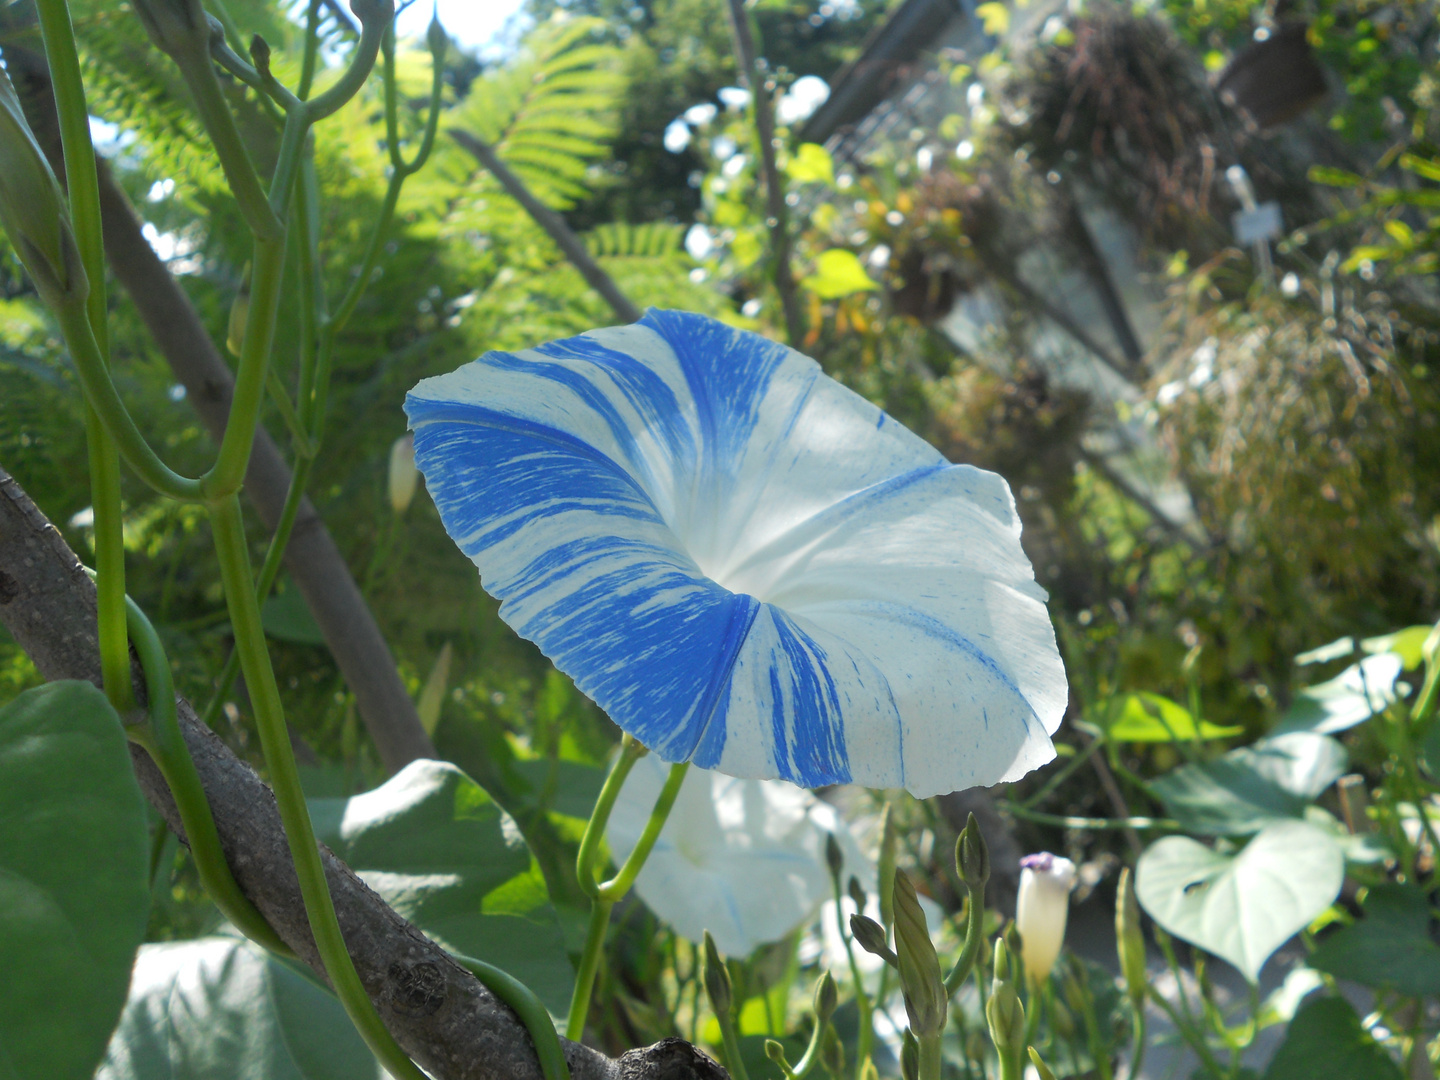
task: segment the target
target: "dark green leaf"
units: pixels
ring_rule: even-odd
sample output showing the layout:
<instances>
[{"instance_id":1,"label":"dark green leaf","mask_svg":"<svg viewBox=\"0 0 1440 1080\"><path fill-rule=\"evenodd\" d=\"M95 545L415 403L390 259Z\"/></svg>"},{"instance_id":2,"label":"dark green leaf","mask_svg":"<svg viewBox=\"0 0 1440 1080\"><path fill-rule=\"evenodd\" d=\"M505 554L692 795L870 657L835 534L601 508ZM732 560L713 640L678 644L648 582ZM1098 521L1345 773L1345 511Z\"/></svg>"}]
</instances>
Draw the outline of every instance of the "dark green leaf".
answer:
<instances>
[{"instance_id":1,"label":"dark green leaf","mask_svg":"<svg viewBox=\"0 0 1440 1080\"><path fill-rule=\"evenodd\" d=\"M1372 888L1364 904L1364 918L1325 937L1309 960L1313 968L1372 987L1390 989L1412 996L1440 995L1440 947L1432 930L1428 901L1422 890L1409 886L1387 883Z\"/></svg>"},{"instance_id":2,"label":"dark green leaf","mask_svg":"<svg viewBox=\"0 0 1440 1080\"><path fill-rule=\"evenodd\" d=\"M447 948L495 964L529 985L552 1012L564 1013L573 983L573 971L543 878L514 823L479 785L452 764L424 760L413 762L381 787L346 800L320 799L311 802L317 833L388 903Z\"/></svg>"},{"instance_id":3,"label":"dark green leaf","mask_svg":"<svg viewBox=\"0 0 1440 1080\"><path fill-rule=\"evenodd\" d=\"M515 793L528 804L536 806L543 805L548 811L588 821L604 782L606 774L604 769L576 762L538 759L513 762L510 767L521 780Z\"/></svg>"},{"instance_id":4,"label":"dark green leaf","mask_svg":"<svg viewBox=\"0 0 1440 1080\"><path fill-rule=\"evenodd\" d=\"M147 830L143 799L136 784L120 719L102 693L87 682L57 682L25 692L0 711L0 1075L17 1080L83 1080L92 1074L124 1004L133 958L143 939L149 905Z\"/></svg>"},{"instance_id":5,"label":"dark green leaf","mask_svg":"<svg viewBox=\"0 0 1440 1080\"><path fill-rule=\"evenodd\" d=\"M334 996L317 982L245 941L224 937L211 937L180 943L144 946L137 961L128 1003L95 1080L379 1080L384 1075Z\"/></svg>"},{"instance_id":6,"label":"dark green leaf","mask_svg":"<svg viewBox=\"0 0 1440 1080\"><path fill-rule=\"evenodd\" d=\"M313 645L325 645L325 639L299 592L293 586L267 598L262 607L262 623L266 634L277 640L298 644Z\"/></svg>"},{"instance_id":7,"label":"dark green leaf","mask_svg":"<svg viewBox=\"0 0 1440 1080\"><path fill-rule=\"evenodd\" d=\"M1264 1073L1264 1080L1402 1080L1401 1072L1384 1050L1364 1031L1353 1007L1345 999L1321 996L1304 1004L1291 1022L1285 1039Z\"/></svg>"},{"instance_id":8,"label":"dark green leaf","mask_svg":"<svg viewBox=\"0 0 1440 1080\"><path fill-rule=\"evenodd\" d=\"M1258 741L1253 746L1234 749L1214 761L1188 764L1154 781L1151 786L1168 811L1188 831L1206 835L1242 835L1255 832L1273 821L1302 816L1307 806L1344 771L1348 757L1342 745L1327 736L1298 731Z\"/></svg>"}]
</instances>

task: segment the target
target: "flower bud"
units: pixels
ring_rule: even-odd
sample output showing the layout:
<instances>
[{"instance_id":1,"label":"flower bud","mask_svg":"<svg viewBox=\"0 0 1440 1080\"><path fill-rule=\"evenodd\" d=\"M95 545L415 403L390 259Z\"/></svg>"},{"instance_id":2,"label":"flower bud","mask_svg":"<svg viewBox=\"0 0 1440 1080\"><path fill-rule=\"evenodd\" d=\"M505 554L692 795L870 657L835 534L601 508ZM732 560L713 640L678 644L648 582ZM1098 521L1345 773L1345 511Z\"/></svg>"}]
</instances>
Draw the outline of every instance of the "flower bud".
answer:
<instances>
[{"instance_id":1,"label":"flower bud","mask_svg":"<svg viewBox=\"0 0 1440 1080\"><path fill-rule=\"evenodd\" d=\"M829 832L826 839L825 850L826 863L832 878L838 880L843 870L844 864L844 855L834 834Z\"/></svg>"},{"instance_id":2,"label":"flower bud","mask_svg":"<svg viewBox=\"0 0 1440 1080\"><path fill-rule=\"evenodd\" d=\"M448 35L439 20L438 13L433 16L427 30L426 40L434 62L438 63L444 55L449 43Z\"/></svg>"},{"instance_id":3,"label":"flower bud","mask_svg":"<svg viewBox=\"0 0 1440 1080\"><path fill-rule=\"evenodd\" d=\"M732 1005L732 990L730 976L726 966L720 956L712 936L707 929L704 934L703 982L713 1010L719 1016L729 1016Z\"/></svg>"},{"instance_id":4,"label":"flower bud","mask_svg":"<svg viewBox=\"0 0 1440 1080\"><path fill-rule=\"evenodd\" d=\"M765 1051L767 1058L778 1065L787 1077L793 1075L793 1070L786 1059L784 1047L779 1041L767 1038L764 1044Z\"/></svg>"},{"instance_id":5,"label":"flower bud","mask_svg":"<svg viewBox=\"0 0 1440 1080\"><path fill-rule=\"evenodd\" d=\"M256 33L251 38L249 50L256 70L262 77L270 78L270 69L271 49L268 43L260 34Z\"/></svg>"},{"instance_id":6,"label":"flower bud","mask_svg":"<svg viewBox=\"0 0 1440 1080\"><path fill-rule=\"evenodd\" d=\"M1022 939L1025 968L1030 977L1038 981L1047 978L1057 959L1063 942L1068 912L1069 893L1075 882L1075 866L1071 861L1047 852L1024 857L1021 861L1022 869L1016 908L1016 923Z\"/></svg>"},{"instance_id":7,"label":"flower bud","mask_svg":"<svg viewBox=\"0 0 1440 1080\"><path fill-rule=\"evenodd\" d=\"M857 912L863 912L866 906L867 896L855 875L851 875L848 882L847 891L850 898L855 905Z\"/></svg>"},{"instance_id":8,"label":"flower bud","mask_svg":"<svg viewBox=\"0 0 1440 1080\"><path fill-rule=\"evenodd\" d=\"M1126 981L1126 992L1136 1010L1143 1007L1147 984L1145 946L1139 910L1130 867L1121 870L1116 903L1116 924L1117 948L1121 973Z\"/></svg>"},{"instance_id":9,"label":"flower bud","mask_svg":"<svg viewBox=\"0 0 1440 1080\"><path fill-rule=\"evenodd\" d=\"M1051 1000L1047 1006L1050 1013L1050 1022L1055 1031L1065 1039L1074 1039L1077 1030L1074 1017L1070 1010L1061 999L1057 997Z\"/></svg>"},{"instance_id":10,"label":"flower bud","mask_svg":"<svg viewBox=\"0 0 1440 1080\"><path fill-rule=\"evenodd\" d=\"M1023 1006L1013 986L1007 981L997 979L986 1007L986 1017L992 1041L1001 1057L1016 1054L1025 1045L1025 1014Z\"/></svg>"},{"instance_id":11,"label":"flower bud","mask_svg":"<svg viewBox=\"0 0 1440 1080\"><path fill-rule=\"evenodd\" d=\"M1010 951L1007 947L1003 934L995 939L994 948L992 974L994 982L1009 980L1011 976L1010 965Z\"/></svg>"},{"instance_id":12,"label":"flower bud","mask_svg":"<svg viewBox=\"0 0 1440 1080\"><path fill-rule=\"evenodd\" d=\"M901 1068L903 1080L918 1080L919 1072L919 1048L918 1041L912 1032L908 1029L903 1033L901 1056Z\"/></svg>"},{"instance_id":13,"label":"flower bud","mask_svg":"<svg viewBox=\"0 0 1440 1080\"><path fill-rule=\"evenodd\" d=\"M955 857L957 872L972 894L983 897L984 889L990 875L990 860L988 848L973 812L968 815L967 824L957 839Z\"/></svg>"},{"instance_id":14,"label":"flower bud","mask_svg":"<svg viewBox=\"0 0 1440 1080\"><path fill-rule=\"evenodd\" d=\"M919 1038L937 1035L943 1031L946 1021L948 996L945 990L936 952L914 887L905 873L897 870L893 892L897 962L903 994L911 1028Z\"/></svg>"},{"instance_id":15,"label":"flower bud","mask_svg":"<svg viewBox=\"0 0 1440 1080\"><path fill-rule=\"evenodd\" d=\"M886 927L893 926L893 907L892 903L898 839L893 819L893 809L891 804L887 803L882 817L881 840L877 868L877 883L881 920L881 924Z\"/></svg>"},{"instance_id":16,"label":"flower bud","mask_svg":"<svg viewBox=\"0 0 1440 1080\"><path fill-rule=\"evenodd\" d=\"M52 306L64 299L83 299L89 290L69 221L66 199L26 120L18 98L7 73L0 71L0 221L42 298Z\"/></svg>"},{"instance_id":17,"label":"flower bud","mask_svg":"<svg viewBox=\"0 0 1440 1080\"><path fill-rule=\"evenodd\" d=\"M888 946L885 930L879 923L863 915L851 915L850 920L851 932L856 942L867 952L880 957L893 966L899 965L896 955Z\"/></svg>"},{"instance_id":18,"label":"flower bud","mask_svg":"<svg viewBox=\"0 0 1440 1080\"><path fill-rule=\"evenodd\" d=\"M833 1026L827 1025L820 1046L820 1063L830 1075L838 1078L843 1075L845 1067L845 1053L844 1048Z\"/></svg>"},{"instance_id":19,"label":"flower bud","mask_svg":"<svg viewBox=\"0 0 1440 1080\"><path fill-rule=\"evenodd\" d=\"M838 1005L838 988L830 972L826 971L817 982L813 999L814 1010L817 1018L817 1023L824 1024L830 1019Z\"/></svg>"},{"instance_id":20,"label":"flower bud","mask_svg":"<svg viewBox=\"0 0 1440 1080\"><path fill-rule=\"evenodd\" d=\"M389 458L388 483L389 500L394 513L398 516L404 513L414 498L420 473L416 466L413 435L408 433L393 442Z\"/></svg>"},{"instance_id":21,"label":"flower bud","mask_svg":"<svg viewBox=\"0 0 1440 1080\"><path fill-rule=\"evenodd\" d=\"M1045 1063L1036 1049L1031 1045L1027 1050L1031 1061L1039 1075L1039 1080L1056 1080L1055 1074Z\"/></svg>"}]
</instances>

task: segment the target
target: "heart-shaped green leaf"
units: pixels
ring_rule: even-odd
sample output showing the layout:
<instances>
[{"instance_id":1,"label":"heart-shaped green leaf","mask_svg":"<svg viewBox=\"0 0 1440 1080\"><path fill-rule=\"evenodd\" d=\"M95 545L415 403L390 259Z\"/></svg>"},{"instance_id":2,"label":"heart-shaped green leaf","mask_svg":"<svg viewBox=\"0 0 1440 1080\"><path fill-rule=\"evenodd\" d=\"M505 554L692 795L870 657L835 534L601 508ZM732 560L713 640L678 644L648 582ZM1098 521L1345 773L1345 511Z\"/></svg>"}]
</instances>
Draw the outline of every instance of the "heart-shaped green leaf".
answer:
<instances>
[{"instance_id":1,"label":"heart-shaped green leaf","mask_svg":"<svg viewBox=\"0 0 1440 1080\"><path fill-rule=\"evenodd\" d=\"M1395 683L1402 669L1402 658L1392 652L1380 652L1350 666L1334 678L1301 691L1277 725L1276 732L1309 731L1325 734L1334 734L1357 725L1396 701Z\"/></svg>"},{"instance_id":2,"label":"heart-shaped green leaf","mask_svg":"<svg viewBox=\"0 0 1440 1080\"><path fill-rule=\"evenodd\" d=\"M129 999L95 1080L380 1080L385 1076L335 997L311 978L239 938L211 937L185 942L143 946L136 964Z\"/></svg>"},{"instance_id":3,"label":"heart-shaped green leaf","mask_svg":"<svg viewBox=\"0 0 1440 1080\"><path fill-rule=\"evenodd\" d=\"M1261 740L1251 746L1235 749L1212 761L1187 764L1152 782L1152 790L1165 804L1167 811L1188 831L1206 835L1243 835L1254 832L1277 820L1300 817L1311 802L1344 772L1349 757L1341 744L1327 736L1306 732L1294 732Z\"/></svg>"},{"instance_id":4,"label":"heart-shaped green leaf","mask_svg":"<svg viewBox=\"0 0 1440 1080\"><path fill-rule=\"evenodd\" d=\"M144 932L149 905L147 831L143 800L135 780L120 719L102 693L87 682L57 682L23 693L0 712L0 1075L10 1080L80 1080L91 1076L123 1007L132 964Z\"/></svg>"},{"instance_id":5,"label":"heart-shaped green leaf","mask_svg":"<svg viewBox=\"0 0 1440 1080\"><path fill-rule=\"evenodd\" d=\"M1241 734L1243 727L1224 727L1203 721L1197 727L1195 719L1188 709L1158 694L1140 692L1121 695L1111 700L1105 710L1101 724L1108 738L1117 742L1168 742L1180 740L1207 739L1226 738Z\"/></svg>"},{"instance_id":6,"label":"heart-shaped green leaf","mask_svg":"<svg viewBox=\"0 0 1440 1080\"><path fill-rule=\"evenodd\" d=\"M1365 900L1363 918L1326 936L1309 960L1312 967L1339 977L1347 978L1376 989L1390 989L1406 995L1420 997L1440 995L1440 945L1432 932L1430 907L1425 892L1413 886L1385 883L1373 887Z\"/></svg>"},{"instance_id":7,"label":"heart-shaped green leaf","mask_svg":"<svg viewBox=\"0 0 1440 1080\"><path fill-rule=\"evenodd\" d=\"M1402 1080L1402 1073L1387 1054L1364 1029L1353 1007L1341 997L1319 997L1306 1002L1290 1023L1285 1040L1275 1054L1264 1074L1264 1080Z\"/></svg>"},{"instance_id":8,"label":"heart-shaped green leaf","mask_svg":"<svg viewBox=\"0 0 1440 1080\"><path fill-rule=\"evenodd\" d=\"M1137 866L1136 890L1139 903L1165 930L1230 962L1253 982L1271 953L1333 903L1343 879L1344 854L1325 831L1302 821L1281 821L1266 827L1236 855L1223 854L1187 837L1166 837L1145 850Z\"/></svg>"},{"instance_id":9,"label":"heart-shaped green leaf","mask_svg":"<svg viewBox=\"0 0 1440 1080\"><path fill-rule=\"evenodd\" d=\"M574 973L542 875L514 823L479 785L453 764L423 760L413 762L379 788L351 798L310 800L317 834L395 909L447 948L497 965L530 986L549 1010L562 1015L568 1004Z\"/></svg>"}]
</instances>

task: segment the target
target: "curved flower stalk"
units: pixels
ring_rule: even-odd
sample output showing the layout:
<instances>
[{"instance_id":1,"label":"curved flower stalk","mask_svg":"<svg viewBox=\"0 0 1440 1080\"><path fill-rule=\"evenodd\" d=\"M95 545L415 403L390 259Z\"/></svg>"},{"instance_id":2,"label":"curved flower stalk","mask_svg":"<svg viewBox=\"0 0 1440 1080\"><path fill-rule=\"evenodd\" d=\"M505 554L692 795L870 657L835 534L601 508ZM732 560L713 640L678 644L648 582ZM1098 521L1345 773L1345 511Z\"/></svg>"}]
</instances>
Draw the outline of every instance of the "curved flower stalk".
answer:
<instances>
[{"instance_id":1,"label":"curved flower stalk","mask_svg":"<svg viewBox=\"0 0 1440 1080\"><path fill-rule=\"evenodd\" d=\"M538 646L625 730L668 762L686 761L742 778L784 778L806 787L850 781L874 788L903 787L919 797L1017 778L1054 757L1050 738L1066 706L1066 682L1044 600L1019 541L1020 524L1008 486L995 474L949 463L932 447L791 349L701 316L653 309L639 324L599 330L514 354L493 352L453 373L421 382L406 399L419 465L449 533L477 565L506 622Z\"/></svg>"},{"instance_id":2,"label":"curved flower stalk","mask_svg":"<svg viewBox=\"0 0 1440 1080\"><path fill-rule=\"evenodd\" d=\"M874 870L835 809L794 785L776 781L741 780L721 773L690 768L658 840L635 882L635 890L650 908L684 938L699 944L708 929L722 953L743 958L761 944L780 940L815 914L832 890L824 855L827 836L835 834L849 866L873 886ZM652 754L636 763L611 813L606 837L617 864L625 860L639 839L670 770Z\"/></svg>"}]
</instances>

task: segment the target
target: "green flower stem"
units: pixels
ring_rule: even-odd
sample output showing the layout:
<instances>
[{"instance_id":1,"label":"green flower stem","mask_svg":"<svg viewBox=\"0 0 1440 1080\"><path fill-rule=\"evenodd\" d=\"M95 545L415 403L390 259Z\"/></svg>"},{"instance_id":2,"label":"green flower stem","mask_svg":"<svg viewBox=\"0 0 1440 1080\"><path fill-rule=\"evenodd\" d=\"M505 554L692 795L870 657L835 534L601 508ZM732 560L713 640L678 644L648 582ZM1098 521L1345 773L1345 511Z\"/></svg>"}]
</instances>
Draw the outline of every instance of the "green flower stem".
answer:
<instances>
[{"instance_id":1,"label":"green flower stem","mask_svg":"<svg viewBox=\"0 0 1440 1080\"><path fill-rule=\"evenodd\" d=\"M792 1072L799 1080L803 1080L819 1061L819 1053L825 1028L829 1022L823 1021L817 1016L815 1025L809 1042L804 1053L797 1063L792 1068Z\"/></svg>"},{"instance_id":2,"label":"green flower stem","mask_svg":"<svg viewBox=\"0 0 1440 1080\"><path fill-rule=\"evenodd\" d=\"M1143 1006L1135 1011L1134 1044L1128 1073L1129 1077L1137 1077L1141 1075L1147 1040L1147 1020Z\"/></svg>"},{"instance_id":3,"label":"green flower stem","mask_svg":"<svg viewBox=\"0 0 1440 1080\"><path fill-rule=\"evenodd\" d=\"M313 464L313 457L301 457L297 459L280 517L270 541L266 556L255 584L256 602L263 605L279 573L286 547L293 528ZM213 727L225 700L230 694L239 671L239 650L233 648L217 681L214 693L201 718L206 725Z\"/></svg>"},{"instance_id":4,"label":"green flower stem","mask_svg":"<svg viewBox=\"0 0 1440 1080\"><path fill-rule=\"evenodd\" d=\"M740 1051L739 1040L734 1021L728 1010L720 1010L715 1014L720 1028L726 1066L733 1080L749 1080Z\"/></svg>"},{"instance_id":5,"label":"green flower stem","mask_svg":"<svg viewBox=\"0 0 1440 1080\"><path fill-rule=\"evenodd\" d=\"M360 89L372 70L383 39L393 22L393 4L389 4L383 16L369 5L360 14L362 25L361 34L350 63L346 70L336 82L320 95L304 103L304 112L310 122L321 120L337 111Z\"/></svg>"},{"instance_id":6,"label":"green flower stem","mask_svg":"<svg viewBox=\"0 0 1440 1080\"><path fill-rule=\"evenodd\" d=\"M855 957L852 938L844 916L842 891L839 874L832 874L832 886L835 902L837 928L845 950L855 990L857 1010L859 1015L859 1028L856 1047L856 1077L860 1076L866 1060L870 1057L873 1050L873 1006L864 988L861 973Z\"/></svg>"},{"instance_id":7,"label":"green flower stem","mask_svg":"<svg viewBox=\"0 0 1440 1080\"><path fill-rule=\"evenodd\" d=\"M218 502L236 493L243 482L266 389L266 375L279 305L284 266L285 242L283 236L277 239L256 237L254 247L251 304L246 322L229 417L217 459L200 483L207 501Z\"/></svg>"},{"instance_id":8,"label":"green flower stem","mask_svg":"<svg viewBox=\"0 0 1440 1080\"><path fill-rule=\"evenodd\" d=\"M84 301L65 299L54 311L89 405L94 409L110 438L114 440L121 457L142 480L157 491L181 501L201 501L200 481L177 474L160 460L138 429L116 390L93 333Z\"/></svg>"},{"instance_id":9,"label":"green flower stem","mask_svg":"<svg viewBox=\"0 0 1440 1080\"><path fill-rule=\"evenodd\" d=\"M69 12L65 0L42 0L36 5L51 75L64 155L67 194L74 237L88 283L86 311L99 354L108 367L108 319L97 177L83 83ZM95 411L87 405L85 421L91 482L97 579L98 634L103 686L113 706L123 715L134 708L125 612L125 576L122 509L118 452Z\"/></svg>"},{"instance_id":10,"label":"green flower stem","mask_svg":"<svg viewBox=\"0 0 1440 1080\"><path fill-rule=\"evenodd\" d=\"M595 866L611 812L625 781L634 764L649 751L629 734L622 736L619 754L603 785L582 838L577 857L577 874L581 888L591 900L599 898L598 872Z\"/></svg>"},{"instance_id":11,"label":"green flower stem","mask_svg":"<svg viewBox=\"0 0 1440 1080\"><path fill-rule=\"evenodd\" d=\"M656 842L674 803L689 767L688 761L673 765L640 838L614 878L602 883L597 880L599 850L610 815L627 776L635 763L649 751L629 734L622 737L620 752L602 788L583 836L577 858L577 875L581 889L591 898L591 913L566 1023L565 1036L575 1042L582 1038L596 975L613 905L629 890Z\"/></svg>"},{"instance_id":12,"label":"green flower stem","mask_svg":"<svg viewBox=\"0 0 1440 1080\"><path fill-rule=\"evenodd\" d=\"M228 866L204 789L178 724L175 692L168 659L158 636L144 612L127 595L124 600L128 625L145 676L150 723L149 729L132 729L129 736L154 757L174 798L201 882L222 913L245 935L271 951L287 956L293 953L240 889Z\"/></svg>"},{"instance_id":13,"label":"green flower stem","mask_svg":"<svg viewBox=\"0 0 1440 1080\"><path fill-rule=\"evenodd\" d=\"M984 939L984 900L978 889L970 893L969 900L966 935L960 955L950 973L946 976L944 984L947 995L953 996L961 986L974 966Z\"/></svg>"},{"instance_id":14,"label":"green flower stem","mask_svg":"<svg viewBox=\"0 0 1440 1080\"><path fill-rule=\"evenodd\" d=\"M309 99L317 67L319 40L319 25L322 0L308 0L306 19L306 28L300 80L297 90L297 96L302 100Z\"/></svg>"},{"instance_id":15,"label":"green flower stem","mask_svg":"<svg viewBox=\"0 0 1440 1080\"><path fill-rule=\"evenodd\" d=\"M942 1035L938 1033L918 1038L919 1052L919 1063L918 1074L919 1080L940 1080L942 1064L941 1046L942 1042ZM1006 1073L1006 1055L1001 1054L1001 1080L1022 1080L1022 1072Z\"/></svg>"},{"instance_id":16,"label":"green flower stem","mask_svg":"<svg viewBox=\"0 0 1440 1080\"><path fill-rule=\"evenodd\" d=\"M397 1080L424 1080L423 1075L396 1043L380 1019L354 967L339 926L298 775L276 682L260 621L238 497L233 494L210 505L215 547L241 664L252 700L258 731L315 943L329 980L351 1020L380 1063Z\"/></svg>"},{"instance_id":17,"label":"green flower stem","mask_svg":"<svg viewBox=\"0 0 1440 1080\"><path fill-rule=\"evenodd\" d=\"M1048 814L1029 809L1021 804L1003 802L1003 806L1016 817L1042 824L1065 828L1100 830L1123 830L1127 829L1181 831L1180 823L1171 819L1144 817L1103 818Z\"/></svg>"},{"instance_id":18,"label":"green flower stem","mask_svg":"<svg viewBox=\"0 0 1440 1080\"><path fill-rule=\"evenodd\" d=\"M450 953L453 959L473 974L476 978L515 1012L530 1033L545 1080L569 1080L568 1064L548 1011L529 987L503 970L478 959L457 953Z\"/></svg>"},{"instance_id":19,"label":"green flower stem","mask_svg":"<svg viewBox=\"0 0 1440 1080\"><path fill-rule=\"evenodd\" d=\"M585 1023L588 1016L591 995L614 903L597 897L592 900L588 926L566 1022L565 1037L573 1042L583 1039Z\"/></svg>"}]
</instances>

